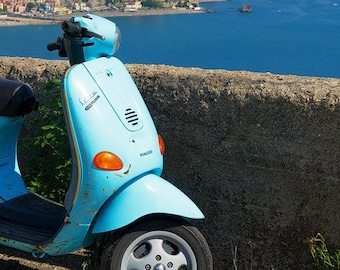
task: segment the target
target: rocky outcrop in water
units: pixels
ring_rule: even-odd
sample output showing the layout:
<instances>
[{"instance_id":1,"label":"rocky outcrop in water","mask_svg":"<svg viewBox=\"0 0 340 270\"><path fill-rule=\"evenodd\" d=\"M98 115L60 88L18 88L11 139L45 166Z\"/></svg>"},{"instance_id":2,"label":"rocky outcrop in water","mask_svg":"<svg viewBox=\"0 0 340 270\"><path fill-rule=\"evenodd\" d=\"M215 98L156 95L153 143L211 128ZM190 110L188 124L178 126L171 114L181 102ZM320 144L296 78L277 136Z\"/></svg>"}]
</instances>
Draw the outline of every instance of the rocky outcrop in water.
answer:
<instances>
[{"instance_id":1,"label":"rocky outcrop in water","mask_svg":"<svg viewBox=\"0 0 340 270\"><path fill-rule=\"evenodd\" d=\"M238 9L241 13L248 13L252 12L252 7L249 3L248 5L242 5L242 7Z\"/></svg>"}]
</instances>

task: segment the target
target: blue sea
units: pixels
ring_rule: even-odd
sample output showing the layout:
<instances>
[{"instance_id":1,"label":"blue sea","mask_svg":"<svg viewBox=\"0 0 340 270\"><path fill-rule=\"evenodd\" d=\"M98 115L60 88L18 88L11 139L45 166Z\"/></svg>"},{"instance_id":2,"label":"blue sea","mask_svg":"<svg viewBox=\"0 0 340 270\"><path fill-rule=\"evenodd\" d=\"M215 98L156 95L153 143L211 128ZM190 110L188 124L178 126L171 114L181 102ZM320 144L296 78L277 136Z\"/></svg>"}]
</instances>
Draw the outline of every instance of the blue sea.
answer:
<instances>
[{"instance_id":1,"label":"blue sea","mask_svg":"<svg viewBox=\"0 0 340 270\"><path fill-rule=\"evenodd\" d=\"M250 0L246 2L238 0L219 2L201 2L200 5L211 12L207 13L168 15L122 17L109 18L117 23L122 33L122 41L120 49L115 55L125 63L162 64L186 67L197 67L208 69L242 70L280 74L288 74L308 76L333 77L340 78L340 0ZM57 53L46 51L46 44L55 40L61 33L60 25L34 25L32 26L0 27L0 55L7 56L16 56L33 57L49 59L58 59ZM251 4L253 9L252 13L241 13L236 10L244 4Z\"/></svg>"}]
</instances>

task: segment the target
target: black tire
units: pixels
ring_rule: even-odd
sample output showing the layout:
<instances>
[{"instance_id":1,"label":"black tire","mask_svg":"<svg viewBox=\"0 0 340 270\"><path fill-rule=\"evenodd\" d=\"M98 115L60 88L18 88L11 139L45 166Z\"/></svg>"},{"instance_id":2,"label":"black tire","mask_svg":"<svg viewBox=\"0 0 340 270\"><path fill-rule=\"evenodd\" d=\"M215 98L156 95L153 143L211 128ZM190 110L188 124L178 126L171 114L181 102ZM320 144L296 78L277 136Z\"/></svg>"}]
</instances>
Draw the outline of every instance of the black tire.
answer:
<instances>
[{"instance_id":1,"label":"black tire","mask_svg":"<svg viewBox=\"0 0 340 270\"><path fill-rule=\"evenodd\" d=\"M191 270L213 270L213 262L211 253L208 244L203 236L196 227L192 226L183 220L171 221L173 220L149 220L138 225L124 234L112 243L108 243L104 248L101 260L101 270Z\"/></svg>"}]
</instances>

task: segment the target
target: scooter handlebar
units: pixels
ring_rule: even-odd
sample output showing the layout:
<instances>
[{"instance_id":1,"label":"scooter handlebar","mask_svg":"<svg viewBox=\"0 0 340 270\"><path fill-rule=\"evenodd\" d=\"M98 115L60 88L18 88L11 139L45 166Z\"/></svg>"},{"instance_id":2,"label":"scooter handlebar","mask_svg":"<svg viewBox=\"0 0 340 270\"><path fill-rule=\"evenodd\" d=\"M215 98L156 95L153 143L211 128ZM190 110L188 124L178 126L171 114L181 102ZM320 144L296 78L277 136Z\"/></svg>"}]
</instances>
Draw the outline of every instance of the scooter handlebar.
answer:
<instances>
[{"instance_id":1,"label":"scooter handlebar","mask_svg":"<svg viewBox=\"0 0 340 270\"><path fill-rule=\"evenodd\" d=\"M79 23L76 23L68 21L64 21L62 24L62 28L64 32L72 37L80 37L78 38L85 37L93 37L98 38L102 40L105 40L105 36L99 34L88 30L89 29L83 28L81 27Z\"/></svg>"},{"instance_id":2,"label":"scooter handlebar","mask_svg":"<svg viewBox=\"0 0 340 270\"><path fill-rule=\"evenodd\" d=\"M94 37L103 40L105 40L106 37L97 33L90 31L85 28L81 27L80 23L76 22L68 21L63 21L61 25L63 32L64 30L64 35L59 37L58 38L56 42L48 43L47 46L47 50L50 51L58 50L59 52L59 56L62 57L67 57L67 53L64 46L64 40L67 39L80 39L84 37L90 37L88 38Z\"/></svg>"},{"instance_id":3,"label":"scooter handlebar","mask_svg":"<svg viewBox=\"0 0 340 270\"><path fill-rule=\"evenodd\" d=\"M53 43L48 43L47 46L47 50L50 51L59 50L60 48L60 44L57 42L51 42Z\"/></svg>"},{"instance_id":4,"label":"scooter handlebar","mask_svg":"<svg viewBox=\"0 0 340 270\"><path fill-rule=\"evenodd\" d=\"M54 42L48 43L47 46L47 50L50 51L58 50L58 51L62 50L64 46L63 45L63 39L62 37L58 37L56 41Z\"/></svg>"},{"instance_id":5,"label":"scooter handlebar","mask_svg":"<svg viewBox=\"0 0 340 270\"><path fill-rule=\"evenodd\" d=\"M48 43L47 46L47 50L50 51L58 50L58 55L61 57L67 57L67 54L64 47L64 38L62 37L58 37L56 42Z\"/></svg>"},{"instance_id":6,"label":"scooter handlebar","mask_svg":"<svg viewBox=\"0 0 340 270\"><path fill-rule=\"evenodd\" d=\"M68 21L64 21L62 24L62 30L67 34L73 37L82 37L82 28L79 23L75 23Z\"/></svg>"}]
</instances>

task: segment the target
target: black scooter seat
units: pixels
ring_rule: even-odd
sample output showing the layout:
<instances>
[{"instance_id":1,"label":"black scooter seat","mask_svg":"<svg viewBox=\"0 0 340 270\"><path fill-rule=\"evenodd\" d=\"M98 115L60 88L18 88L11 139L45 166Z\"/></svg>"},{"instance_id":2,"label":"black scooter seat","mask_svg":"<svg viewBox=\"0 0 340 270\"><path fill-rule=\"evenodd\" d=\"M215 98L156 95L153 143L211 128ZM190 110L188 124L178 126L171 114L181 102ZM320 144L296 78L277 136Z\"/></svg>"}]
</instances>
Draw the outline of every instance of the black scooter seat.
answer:
<instances>
[{"instance_id":1,"label":"black scooter seat","mask_svg":"<svg viewBox=\"0 0 340 270\"><path fill-rule=\"evenodd\" d=\"M30 87L23 83L11 80L0 78L0 116L22 116L28 114L32 111L37 109L38 103L35 98L34 92Z\"/></svg>"}]
</instances>

